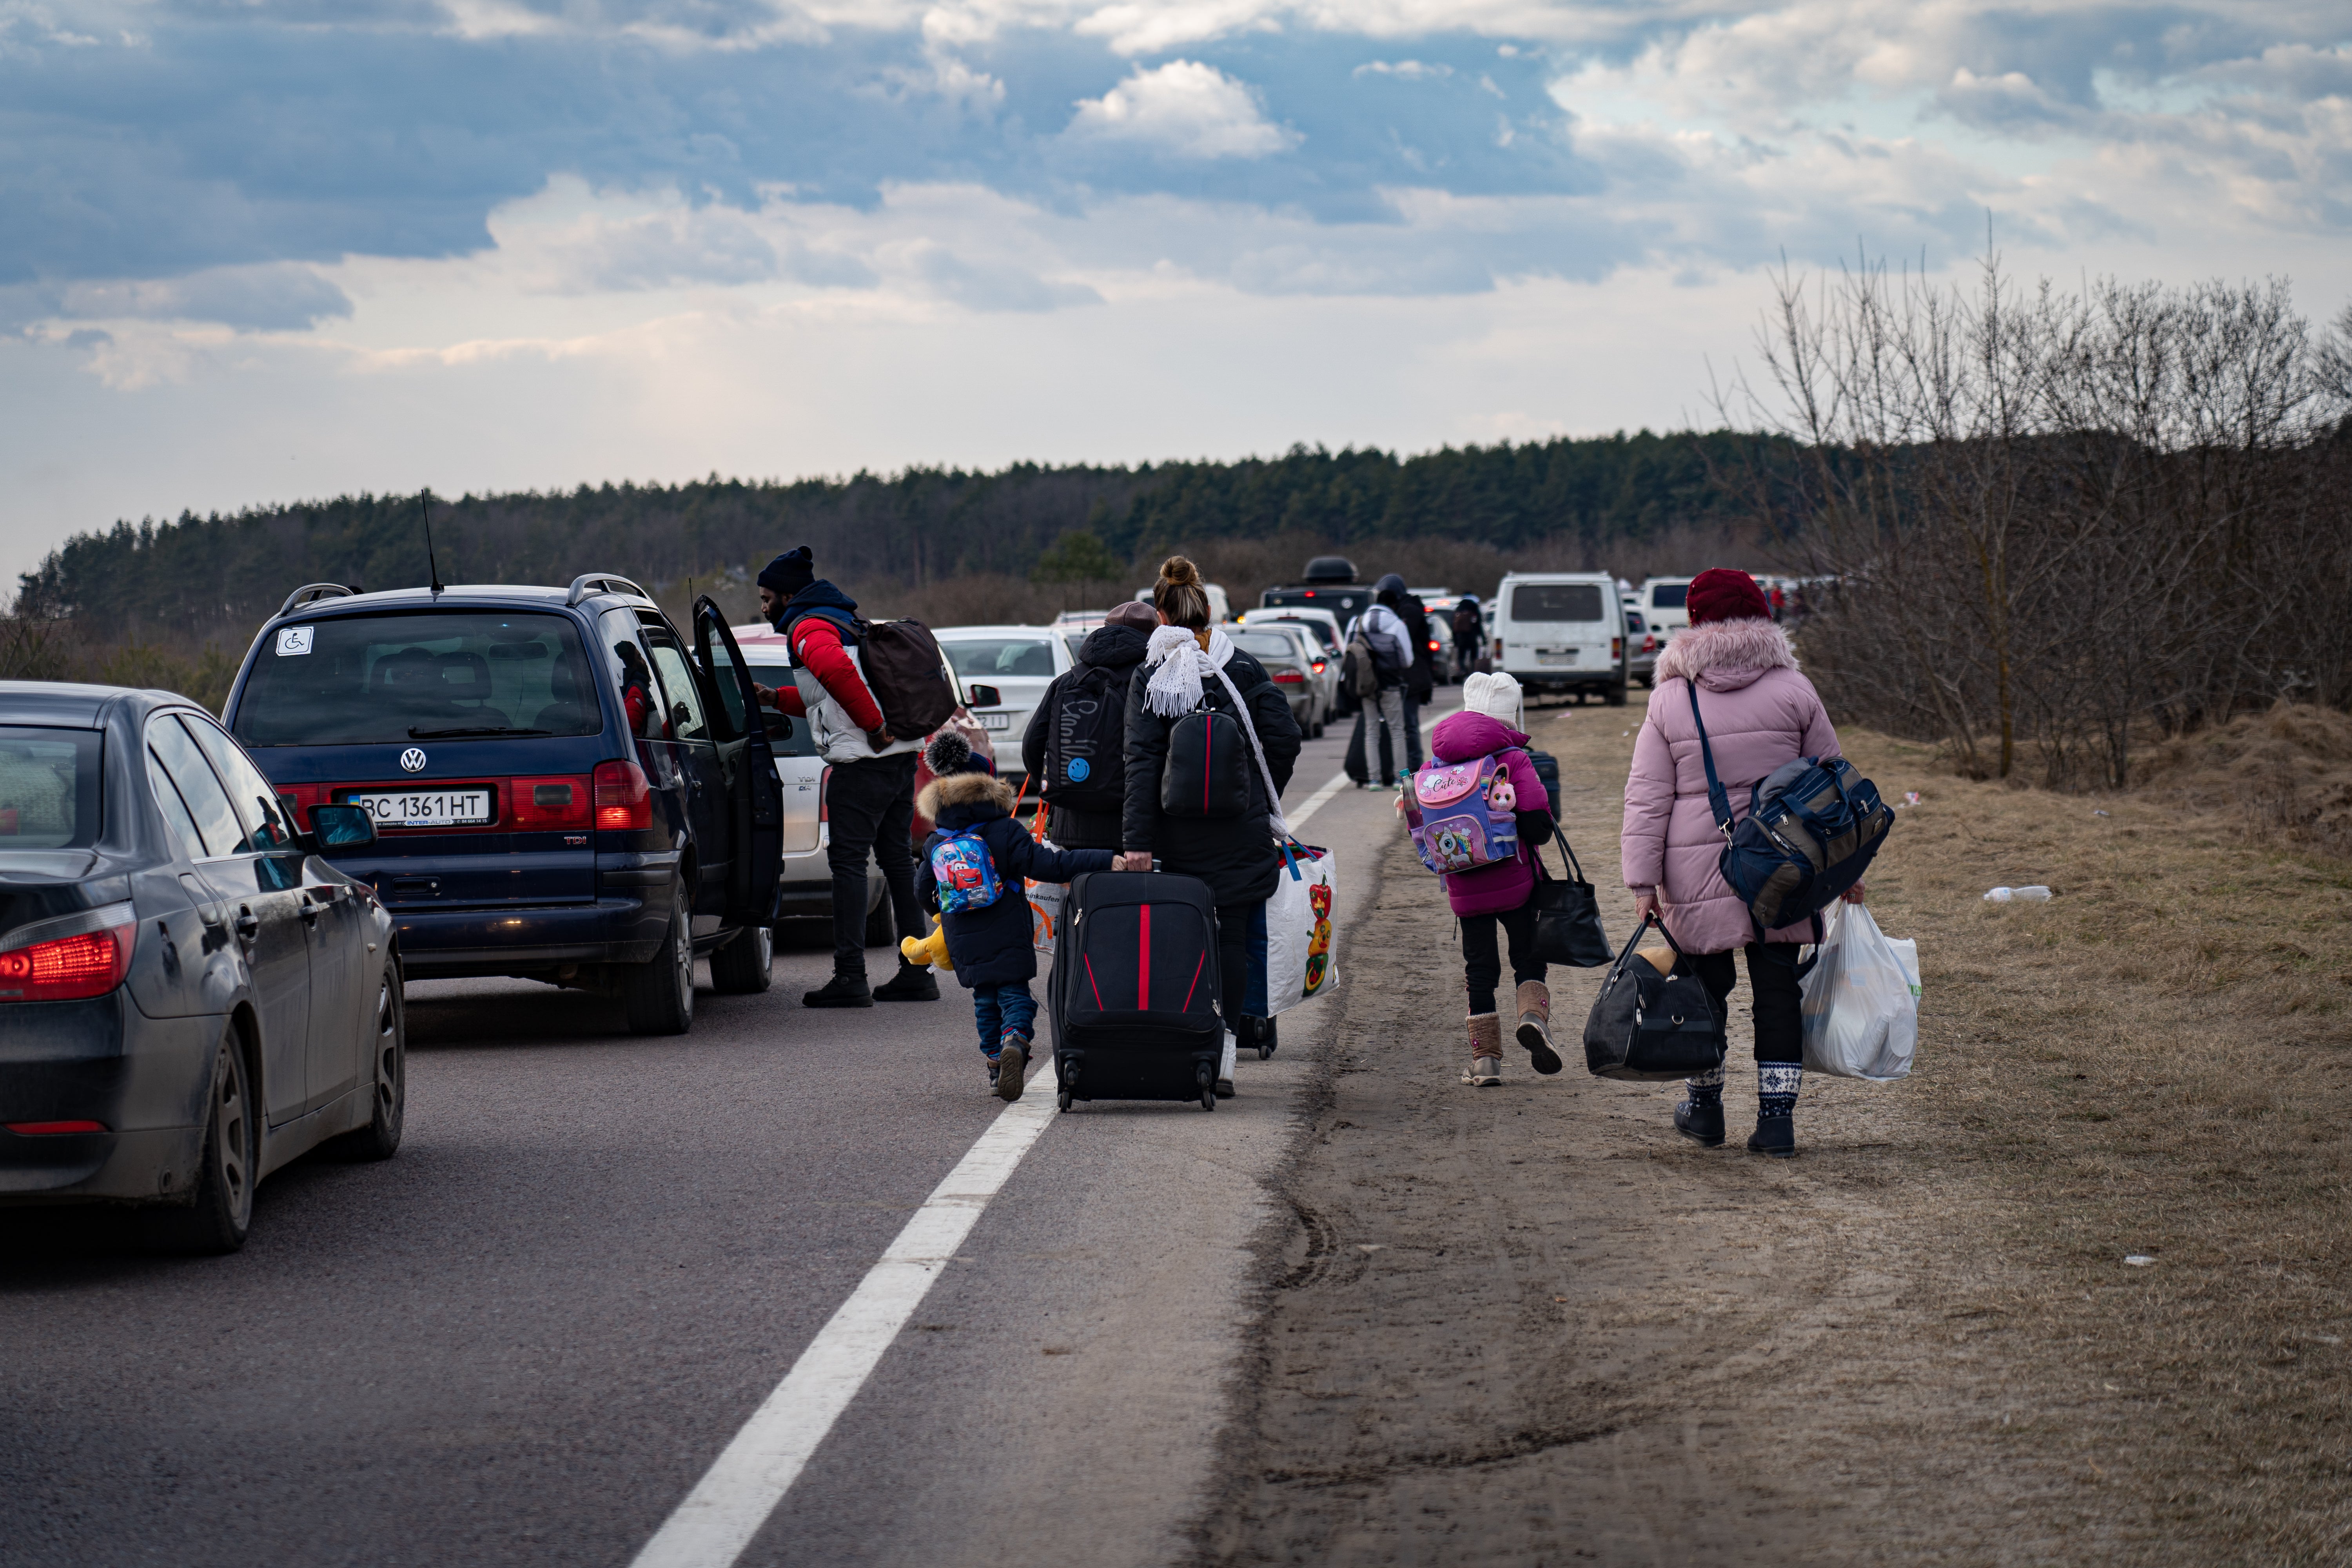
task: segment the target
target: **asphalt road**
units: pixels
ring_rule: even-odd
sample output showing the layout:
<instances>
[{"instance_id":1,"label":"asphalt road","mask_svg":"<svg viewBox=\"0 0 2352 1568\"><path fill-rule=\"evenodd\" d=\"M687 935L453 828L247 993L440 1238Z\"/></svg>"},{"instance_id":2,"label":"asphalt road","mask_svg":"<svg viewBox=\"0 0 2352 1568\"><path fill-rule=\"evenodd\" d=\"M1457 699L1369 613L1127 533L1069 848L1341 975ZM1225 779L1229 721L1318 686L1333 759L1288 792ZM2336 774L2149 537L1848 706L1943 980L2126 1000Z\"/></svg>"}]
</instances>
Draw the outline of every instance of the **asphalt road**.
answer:
<instances>
[{"instance_id":1,"label":"asphalt road","mask_svg":"<svg viewBox=\"0 0 2352 1568\"><path fill-rule=\"evenodd\" d=\"M629 1037L613 1003L518 981L434 982L410 988L410 1101L403 1152L380 1166L304 1160L264 1184L247 1247L226 1259L145 1257L102 1220L0 1215L0 1563L628 1563L1003 1107L986 1093L967 994L950 983L940 1002L819 1013L797 1001L830 967L819 944L779 952L774 990L751 999L701 993L693 1033L669 1041ZM1304 1064L1337 1009L1318 1001L1285 1018L1282 1052L1238 1068L1239 1095L1208 1114L1192 1106L1094 1103L1053 1119L741 1559L744 1563L1167 1563L1188 1550L1239 1349L1266 1179L1288 1147ZM1338 850L1344 984L1348 921L1369 889L1373 848L1395 830L1386 795L1342 790L1302 835ZM1287 797L1294 807L1339 771L1342 736L1308 744Z\"/></svg>"}]
</instances>

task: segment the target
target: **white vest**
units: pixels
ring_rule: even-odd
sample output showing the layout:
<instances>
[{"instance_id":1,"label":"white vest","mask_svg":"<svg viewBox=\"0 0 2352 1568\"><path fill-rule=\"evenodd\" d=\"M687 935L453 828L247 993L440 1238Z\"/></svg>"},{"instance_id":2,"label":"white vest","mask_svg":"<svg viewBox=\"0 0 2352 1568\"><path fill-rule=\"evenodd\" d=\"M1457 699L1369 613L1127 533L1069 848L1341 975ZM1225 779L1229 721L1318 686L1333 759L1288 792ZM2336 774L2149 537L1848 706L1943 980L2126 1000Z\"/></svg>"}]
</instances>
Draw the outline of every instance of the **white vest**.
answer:
<instances>
[{"instance_id":1,"label":"white vest","mask_svg":"<svg viewBox=\"0 0 2352 1568\"><path fill-rule=\"evenodd\" d=\"M826 762L838 764L919 751L921 740L896 740L881 752L876 752L861 729L795 654L793 666L793 677L819 752ZM842 647L864 681L861 649L845 638Z\"/></svg>"}]
</instances>

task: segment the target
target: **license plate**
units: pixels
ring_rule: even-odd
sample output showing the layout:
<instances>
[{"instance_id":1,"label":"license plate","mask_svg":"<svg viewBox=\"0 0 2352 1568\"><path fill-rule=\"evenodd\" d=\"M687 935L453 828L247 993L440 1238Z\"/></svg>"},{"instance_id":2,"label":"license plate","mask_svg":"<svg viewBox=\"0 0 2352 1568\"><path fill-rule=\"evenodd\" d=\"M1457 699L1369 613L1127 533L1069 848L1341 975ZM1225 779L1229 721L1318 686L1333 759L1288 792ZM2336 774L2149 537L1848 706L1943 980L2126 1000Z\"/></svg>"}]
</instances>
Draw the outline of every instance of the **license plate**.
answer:
<instances>
[{"instance_id":1,"label":"license plate","mask_svg":"<svg viewBox=\"0 0 2352 1568\"><path fill-rule=\"evenodd\" d=\"M1575 664L1578 656L1573 649L1565 652L1545 651L1538 651L1536 656L1538 664L1556 666Z\"/></svg>"},{"instance_id":2,"label":"license plate","mask_svg":"<svg viewBox=\"0 0 2352 1568\"><path fill-rule=\"evenodd\" d=\"M978 716L982 728L989 731L1010 731L1013 716L1007 713L982 713Z\"/></svg>"},{"instance_id":3,"label":"license plate","mask_svg":"<svg viewBox=\"0 0 2352 1568\"><path fill-rule=\"evenodd\" d=\"M367 809L377 826L430 826L487 824L493 820L488 789L461 789L457 790L355 794L344 797L348 804L360 805Z\"/></svg>"}]
</instances>

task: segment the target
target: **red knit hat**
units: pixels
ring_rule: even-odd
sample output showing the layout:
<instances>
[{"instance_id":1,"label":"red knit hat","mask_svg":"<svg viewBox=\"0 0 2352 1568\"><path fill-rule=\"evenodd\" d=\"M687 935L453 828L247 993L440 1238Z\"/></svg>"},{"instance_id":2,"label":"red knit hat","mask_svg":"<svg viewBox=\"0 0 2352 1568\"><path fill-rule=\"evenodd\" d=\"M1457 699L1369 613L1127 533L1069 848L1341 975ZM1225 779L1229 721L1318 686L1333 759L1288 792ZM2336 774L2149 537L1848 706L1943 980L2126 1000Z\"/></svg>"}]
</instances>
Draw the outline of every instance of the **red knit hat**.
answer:
<instances>
[{"instance_id":1,"label":"red knit hat","mask_svg":"<svg viewBox=\"0 0 2352 1568\"><path fill-rule=\"evenodd\" d=\"M1691 581L1686 591L1686 608L1689 624L1696 625L1740 618L1770 618L1770 608L1760 588L1749 574L1742 571L1717 568L1704 572Z\"/></svg>"}]
</instances>

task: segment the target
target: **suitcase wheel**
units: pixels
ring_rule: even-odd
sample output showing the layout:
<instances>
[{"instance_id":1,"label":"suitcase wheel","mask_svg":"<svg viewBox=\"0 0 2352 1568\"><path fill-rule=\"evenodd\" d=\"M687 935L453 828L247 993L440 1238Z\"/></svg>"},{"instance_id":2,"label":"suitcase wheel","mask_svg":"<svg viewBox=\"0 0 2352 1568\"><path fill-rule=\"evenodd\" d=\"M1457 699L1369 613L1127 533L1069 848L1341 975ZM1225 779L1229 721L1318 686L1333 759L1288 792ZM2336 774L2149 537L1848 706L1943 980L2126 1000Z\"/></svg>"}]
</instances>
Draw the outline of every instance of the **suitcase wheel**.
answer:
<instances>
[{"instance_id":1,"label":"suitcase wheel","mask_svg":"<svg viewBox=\"0 0 2352 1568\"><path fill-rule=\"evenodd\" d=\"M1196 1082L1202 1105L1204 1110L1213 1112L1216 1104L1214 1074L1208 1066L1201 1066L1196 1072Z\"/></svg>"},{"instance_id":2,"label":"suitcase wheel","mask_svg":"<svg viewBox=\"0 0 2352 1568\"><path fill-rule=\"evenodd\" d=\"M1066 1113L1070 1110L1073 1101L1073 1095L1066 1089L1058 1093L1057 1101L1058 1111Z\"/></svg>"},{"instance_id":3,"label":"suitcase wheel","mask_svg":"<svg viewBox=\"0 0 2352 1568\"><path fill-rule=\"evenodd\" d=\"M1256 1047L1258 1058L1263 1061L1269 1058L1274 1053L1274 1048L1271 1045L1261 1044Z\"/></svg>"}]
</instances>

